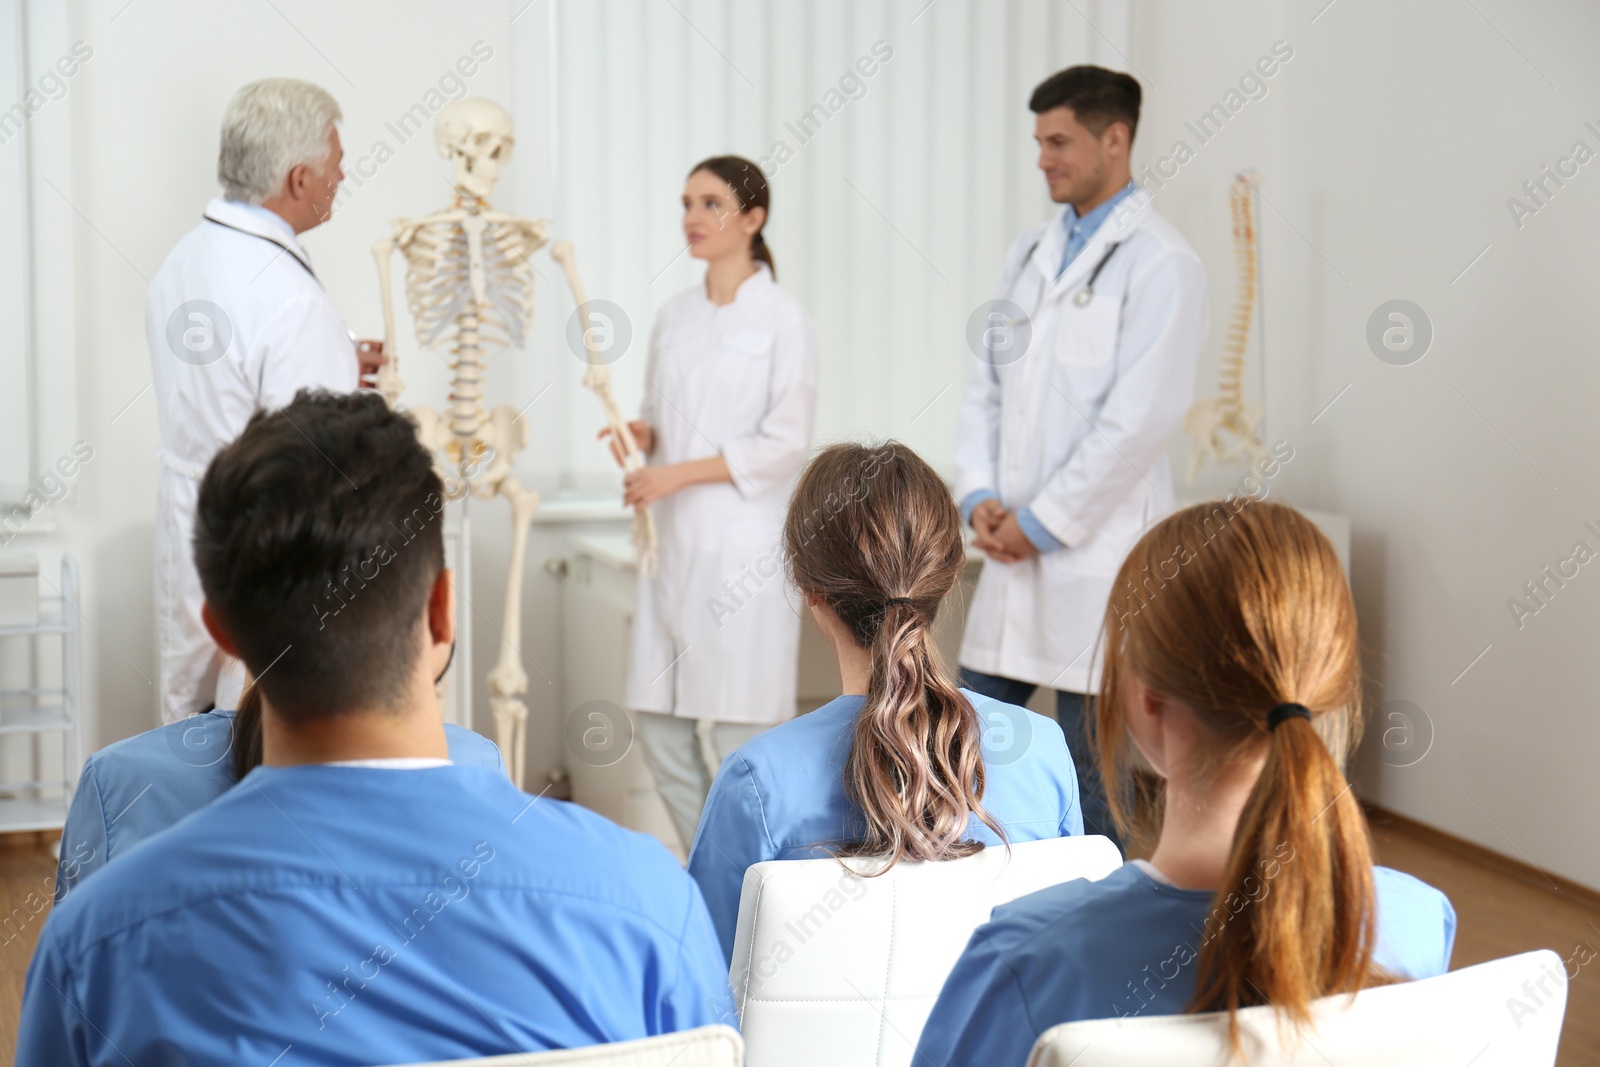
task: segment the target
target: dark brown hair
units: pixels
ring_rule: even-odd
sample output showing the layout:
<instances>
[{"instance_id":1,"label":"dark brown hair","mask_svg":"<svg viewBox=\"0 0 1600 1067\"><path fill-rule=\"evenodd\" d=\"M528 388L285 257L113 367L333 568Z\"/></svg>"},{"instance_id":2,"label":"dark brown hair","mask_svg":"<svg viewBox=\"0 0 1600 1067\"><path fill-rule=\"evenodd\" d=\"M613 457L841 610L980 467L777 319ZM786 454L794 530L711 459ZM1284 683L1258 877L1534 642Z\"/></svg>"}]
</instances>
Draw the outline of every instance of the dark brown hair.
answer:
<instances>
[{"instance_id":1,"label":"dark brown hair","mask_svg":"<svg viewBox=\"0 0 1600 1067\"><path fill-rule=\"evenodd\" d=\"M1071 109L1076 120L1098 137L1113 121L1126 123L1131 145L1139 120L1142 92L1139 82L1128 74L1092 65L1078 65L1059 71L1038 85L1030 98L1029 107L1036 115L1062 106Z\"/></svg>"},{"instance_id":2,"label":"dark brown hair","mask_svg":"<svg viewBox=\"0 0 1600 1067\"><path fill-rule=\"evenodd\" d=\"M770 220L770 188L765 176L758 165L742 157L728 155L706 158L690 169L689 176L703 170L715 175L732 189L739 201L741 213L755 208L762 208L765 214L763 226ZM761 229L751 239L750 251L754 259L766 264L776 281L775 261Z\"/></svg>"},{"instance_id":3,"label":"dark brown hair","mask_svg":"<svg viewBox=\"0 0 1600 1067\"><path fill-rule=\"evenodd\" d=\"M252 678L244 687L233 720L230 747L230 755L235 781L240 781L252 770L261 764L264 757L262 726L262 708L259 688Z\"/></svg>"},{"instance_id":4,"label":"dark brown hair","mask_svg":"<svg viewBox=\"0 0 1600 1067\"><path fill-rule=\"evenodd\" d=\"M872 668L865 705L857 718L845 779L847 793L863 812L867 829L862 840L840 846L841 855L888 856L887 870L900 860L959 859L982 850L982 843L963 839L974 815L1004 840L1003 830L981 806L985 783L979 716L949 675L931 631L942 599L955 586L965 562L960 517L946 485L928 465L906 446L892 442L874 448L842 443L823 450L801 474L785 523L784 539L790 578L801 593L819 598L848 627L857 644L872 651Z\"/></svg>"},{"instance_id":5,"label":"dark brown hair","mask_svg":"<svg viewBox=\"0 0 1600 1067\"><path fill-rule=\"evenodd\" d=\"M214 457L199 488L193 550L205 598L237 646L239 654L277 713L292 723L395 703L404 693L422 650L418 622L443 562L443 487L409 417L392 411L374 391L340 394L302 391L282 410L255 413L240 436Z\"/></svg>"},{"instance_id":6,"label":"dark brown hair","mask_svg":"<svg viewBox=\"0 0 1600 1067\"><path fill-rule=\"evenodd\" d=\"M1153 841L1160 829L1165 783L1151 772L1135 770L1125 719L1129 678L1192 709L1213 736L1199 773L1264 756L1265 762L1237 823L1225 875L1198 959L1192 1011L1227 1010L1234 1051L1241 1049L1236 1012L1241 1007L1268 1003L1296 1024L1308 1021L1310 1001L1390 981L1373 962L1377 915L1368 827L1341 768L1359 736L1362 711L1357 620L1349 587L1333 547L1313 523L1289 506L1233 498L1184 508L1142 536L1119 569L1104 619L1102 684L1094 725L1096 746L1114 822L1138 841ZM1303 704L1312 718L1289 717L1270 730L1267 713L1285 702Z\"/></svg>"}]
</instances>

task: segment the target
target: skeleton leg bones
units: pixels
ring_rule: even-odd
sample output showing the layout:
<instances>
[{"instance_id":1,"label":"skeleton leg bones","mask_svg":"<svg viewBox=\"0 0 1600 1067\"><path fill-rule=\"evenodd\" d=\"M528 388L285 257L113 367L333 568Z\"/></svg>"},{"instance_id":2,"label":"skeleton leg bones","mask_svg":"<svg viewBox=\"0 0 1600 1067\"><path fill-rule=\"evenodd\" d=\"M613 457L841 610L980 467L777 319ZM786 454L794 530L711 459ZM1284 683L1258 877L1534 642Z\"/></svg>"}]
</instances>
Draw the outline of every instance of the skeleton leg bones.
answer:
<instances>
[{"instance_id":1,"label":"skeleton leg bones","mask_svg":"<svg viewBox=\"0 0 1600 1067\"><path fill-rule=\"evenodd\" d=\"M520 663L520 626L521 590L526 544L532 519L539 503L538 492L523 489L515 477L508 477L499 483L499 494L509 499L512 513L513 539L501 635L502 639L499 660L489 674L489 704L495 720L498 744L506 761L509 775L518 788L523 787L525 756L525 729L528 712L524 699L529 678Z\"/></svg>"}]
</instances>

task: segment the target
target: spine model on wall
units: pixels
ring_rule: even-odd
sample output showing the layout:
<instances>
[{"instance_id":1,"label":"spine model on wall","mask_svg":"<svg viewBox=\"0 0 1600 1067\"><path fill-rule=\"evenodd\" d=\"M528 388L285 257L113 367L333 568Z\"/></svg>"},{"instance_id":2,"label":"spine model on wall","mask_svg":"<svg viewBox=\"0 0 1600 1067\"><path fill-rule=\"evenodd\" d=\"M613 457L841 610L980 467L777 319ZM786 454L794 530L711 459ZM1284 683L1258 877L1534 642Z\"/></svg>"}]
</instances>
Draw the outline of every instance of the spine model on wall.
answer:
<instances>
[{"instance_id":1,"label":"spine model on wall","mask_svg":"<svg viewBox=\"0 0 1600 1067\"><path fill-rule=\"evenodd\" d=\"M1202 464L1208 459L1225 464L1249 465L1266 454L1259 430L1262 414L1262 402L1244 397L1246 352L1257 303L1259 250L1256 228L1255 186L1248 175L1240 173L1234 177L1229 193L1235 267L1235 292L1222 349L1219 395L1196 401L1185 418L1185 428L1192 439L1186 480L1192 485Z\"/></svg>"}]
</instances>

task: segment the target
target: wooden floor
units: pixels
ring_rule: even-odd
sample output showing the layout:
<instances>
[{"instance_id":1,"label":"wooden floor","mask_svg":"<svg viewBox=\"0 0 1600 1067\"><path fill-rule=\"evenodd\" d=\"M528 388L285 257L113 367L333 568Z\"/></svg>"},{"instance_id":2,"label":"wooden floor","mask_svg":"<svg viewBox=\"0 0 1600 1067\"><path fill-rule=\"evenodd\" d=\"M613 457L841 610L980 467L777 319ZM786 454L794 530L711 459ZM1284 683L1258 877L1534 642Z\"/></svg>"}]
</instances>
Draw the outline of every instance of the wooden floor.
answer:
<instances>
[{"instance_id":1,"label":"wooden floor","mask_svg":"<svg viewBox=\"0 0 1600 1067\"><path fill-rule=\"evenodd\" d=\"M1413 827L1375 813L1372 822L1379 862L1412 874L1445 891L1457 910L1459 926L1452 967L1460 967L1536 948L1551 948L1567 960L1581 946L1597 956L1571 980L1558 1067L1600 1067L1600 910L1593 899L1559 891L1500 867L1475 862ZM0 917L21 908L21 915L52 895L54 864L47 847L31 840L9 847L0 844ZM15 931L0 927L0 1064L12 1063L25 973L45 911Z\"/></svg>"},{"instance_id":2,"label":"wooden floor","mask_svg":"<svg viewBox=\"0 0 1600 1067\"><path fill-rule=\"evenodd\" d=\"M30 915L30 908L39 906L40 900L51 901L54 895L55 863L48 848L33 833L1 836L0 841L10 839L8 844L0 844L0 917L12 915L13 909L21 909L18 916L29 916L26 925L17 917L0 928L0 1062L10 1065L14 1056L21 1002L27 967L48 909L41 910L37 916Z\"/></svg>"},{"instance_id":3,"label":"wooden floor","mask_svg":"<svg viewBox=\"0 0 1600 1067\"><path fill-rule=\"evenodd\" d=\"M1574 949L1583 949L1566 971L1572 976L1577 961L1595 957L1571 978L1558 1067L1600 1067L1600 910L1592 893L1586 897L1556 889L1534 877L1511 872L1505 866L1476 863L1410 825L1374 812L1370 818L1378 862L1415 876L1445 892L1455 908L1459 925L1451 969L1539 948L1551 948L1565 960L1574 958Z\"/></svg>"}]
</instances>

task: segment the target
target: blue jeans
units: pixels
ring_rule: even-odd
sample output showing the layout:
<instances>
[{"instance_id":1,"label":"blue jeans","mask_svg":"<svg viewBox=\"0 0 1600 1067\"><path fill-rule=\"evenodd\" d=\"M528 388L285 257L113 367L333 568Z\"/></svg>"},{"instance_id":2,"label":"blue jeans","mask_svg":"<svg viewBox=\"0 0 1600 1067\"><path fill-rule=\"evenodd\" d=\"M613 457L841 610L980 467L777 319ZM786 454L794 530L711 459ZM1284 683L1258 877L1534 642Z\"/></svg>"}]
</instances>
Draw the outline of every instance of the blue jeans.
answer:
<instances>
[{"instance_id":1,"label":"blue jeans","mask_svg":"<svg viewBox=\"0 0 1600 1067\"><path fill-rule=\"evenodd\" d=\"M1112 824L1097 761L1089 746L1085 716L1088 699L1085 694L1066 691L1056 691L1056 717L1062 729L1075 766L1085 833L1104 835L1122 849L1124 845ZM1025 706L1038 687L1034 684L960 668L959 685L978 694L1018 706Z\"/></svg>"}]
</instances>

